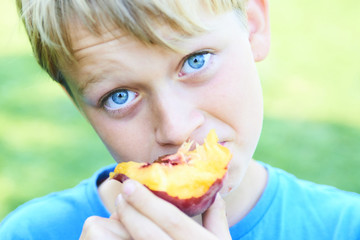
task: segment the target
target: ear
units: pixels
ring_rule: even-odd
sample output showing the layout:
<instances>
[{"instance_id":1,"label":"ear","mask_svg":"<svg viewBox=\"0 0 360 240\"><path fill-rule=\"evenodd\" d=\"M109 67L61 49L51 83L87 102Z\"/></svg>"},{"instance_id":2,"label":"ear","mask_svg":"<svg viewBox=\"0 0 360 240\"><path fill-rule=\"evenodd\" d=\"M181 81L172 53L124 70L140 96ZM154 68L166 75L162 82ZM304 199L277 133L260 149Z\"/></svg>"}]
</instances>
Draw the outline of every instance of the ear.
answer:
<instances>
[{"instance_id":1,"label":"ear","mask_svg":"<svg viewBox=\"0 0 360 240\"><path fill-rule=\"evenodd\" d=\"M248 0L247 7L246 9L248 18L249 40L251 46L255 62L256 61L260 61L264 59L268 54L270 47L270 24L268 8L268 0Z\"/></svg>"}]
</instances>

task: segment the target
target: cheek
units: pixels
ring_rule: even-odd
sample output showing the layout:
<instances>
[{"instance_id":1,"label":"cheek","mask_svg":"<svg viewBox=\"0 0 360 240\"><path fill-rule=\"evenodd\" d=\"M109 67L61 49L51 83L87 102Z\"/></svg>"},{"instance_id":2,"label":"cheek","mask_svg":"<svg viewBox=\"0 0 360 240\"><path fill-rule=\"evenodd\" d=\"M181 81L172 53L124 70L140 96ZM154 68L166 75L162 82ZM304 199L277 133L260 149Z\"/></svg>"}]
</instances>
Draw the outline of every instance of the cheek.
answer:
<instances>
[{"instance_id":1,"label":"cheek","mask_svg":"<svg viewBox=\"0 0 360 240\"><path fill-rule=\"evenodd\" d=\"M252 158L259 139L262 127L263 113L262 92L260 83L255 64L251 61L242 61L240 59L236 66L235 63L222 79L228 79L228 83L225 87L228 95L223 97L228 101L222 107L227 121L236 132L237 139L236 140L236 144L240 151L241 158L246 160Z\"/></svg>"},{"instance_id":2,"label":"cheek","mask_svg":"<svg viewBox=\"0 0 360 240\"><path fill-rule=\"evenodd\" d=\"M117 162L128 161L148 162L151 161L151 149L153 149L150 132L148 126L145 122L141 122L141 118L132 119L128 121L121 119L110 118L106 113L96 110L89 109L84 111L87 118L113 157Z\"/></svg>"},{"instance_id":3,"label":"cheek","mask_svg":"<svg viewBox=\"0 0 360 240\"><path fill-rule=\"evenodd\" d=\"M251 160L254 153L261 133L263 116L262 94L261 87L255 64L250 60L243 59L238 57L236 62L232 62L229 66L222 66L223 71L219 71L216 75L212 83L211 90L209 89L205 92L213 92L206 97L210 100L209 109L214 106L210 115L215 116L232 129L236 135L236 139L228 145L233 154L233 158L229 166L228 177L224 183L224 187L221 193L225 194L229 192L240 184L245 173L249 162Z\"/></svg>"},{"instance_id":4,"label":"cheek","mask_svg":"<svg viewBox=\"0 0 360 240\"><path fill-rule=\"evenodd\" d=\"M209 112L228 124L235 129L239 130L241 129L245 131L249 127L261 125L262 119L262 96L260 83L256 68L250 54L244 56L233 54L228 59L224 59L222 64L209 85L203 89L203 102Z\"/></svg>"}]
</instances>

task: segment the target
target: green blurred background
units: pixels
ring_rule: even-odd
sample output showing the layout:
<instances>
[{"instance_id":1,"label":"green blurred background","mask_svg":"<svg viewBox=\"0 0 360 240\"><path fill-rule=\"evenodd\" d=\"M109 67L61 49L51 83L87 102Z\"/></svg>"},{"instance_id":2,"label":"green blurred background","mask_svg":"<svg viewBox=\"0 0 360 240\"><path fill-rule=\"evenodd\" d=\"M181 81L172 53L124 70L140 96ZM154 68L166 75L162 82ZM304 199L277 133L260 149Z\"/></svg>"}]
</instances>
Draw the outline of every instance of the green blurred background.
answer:
<instances>
[{"instance_id":1,"label":"green blurred background","mask_svg":"<svg viewBox=\"0 0 360 240\"><path fill-rule=\"evenodd\" d=\"M263 84L265 107L265 118L263 132L255 158L284 169L299 177L320 183L329 184L350 191L360 192L360 68L359 64L360 48L360 19L358 13L360 2L355 0L339 1L307 1L301 0L285 1L271 1L272 45L269 57L258 65ZM0 0L0 7L0 220L20 204L35 197L74 186L83 179L88 177L100 167L114 162L89 125L77 111L65 94L35 63L28 42L16 13L14 0Z\"/></svg>"}]
</instances>

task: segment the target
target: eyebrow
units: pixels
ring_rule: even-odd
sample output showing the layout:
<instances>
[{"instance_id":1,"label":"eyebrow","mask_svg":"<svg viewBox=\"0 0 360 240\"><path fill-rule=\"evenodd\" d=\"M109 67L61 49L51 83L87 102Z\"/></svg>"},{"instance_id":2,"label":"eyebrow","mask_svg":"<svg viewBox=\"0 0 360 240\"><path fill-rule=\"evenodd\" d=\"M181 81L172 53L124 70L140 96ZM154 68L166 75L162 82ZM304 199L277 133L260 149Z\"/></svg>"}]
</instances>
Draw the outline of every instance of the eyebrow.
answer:
<instances>
[{"instance_id":1,"label":"eyebrow","mask_svg":"<svg viewBox=\"0 0 360 240\"><path fill-rule=\"evenodd\" d=\"M84 95L84 93L89 86L97 83L100 81L100 78L98 78L97 74L92 75L87 81L84 82L86 83L82 84L78 87L78 92L81 94L79 95Z\"/></svg>"},{"instance_id":2,"label":"eyebrow","mask_svg":"<svg viewBox=\"0 0 360 240\"><path fill-rule=\"evenodd\" d=\"M102 65L95 67L91 68L95 70L96 71L87 71L83 74L85 74L89 76L86 78L79 84L78 89L79 94L83 96L85 91L89 88L89 86L97 83L103 80L108 79L109 74L113 73L112 72L112 70L108 68L107 67L112 64L105 64L107 65Z\"/></svg>"}]
</instances>

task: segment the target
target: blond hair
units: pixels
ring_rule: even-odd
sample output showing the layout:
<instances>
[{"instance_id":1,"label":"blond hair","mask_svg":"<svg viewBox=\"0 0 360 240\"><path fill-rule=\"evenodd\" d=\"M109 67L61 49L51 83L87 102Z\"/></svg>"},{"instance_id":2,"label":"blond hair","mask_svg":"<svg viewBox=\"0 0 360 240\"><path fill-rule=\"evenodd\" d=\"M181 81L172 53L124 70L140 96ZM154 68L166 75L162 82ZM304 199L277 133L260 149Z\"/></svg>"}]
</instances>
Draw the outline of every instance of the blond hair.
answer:
<instances>
[{"instance_id":1,"label":"blond hair","mask_svg":"<svg viewBox=\"0 0 360 240\"><path fill-rule=\"evenodd\" d=\"M110 26L114 26L133 35L134 37L147 44L155 44L174 49L174 46L156 30L156 26L163 25L169 26L173 30L180 33L181 38L185 38L202 32L205 28L197 16L200 7L206 9L216 14L232 10L235 10L244 16L245 0L110 0L16 0L18 9L23 21L36 59L42 68L56 81L65 84L65 81L60 69L61 64L70 64L74 62L73 52L69 30L69 26L75 22L78 22L84 26L91 32L100 36L100 30Z\"/></svg>"}]
</instances>

